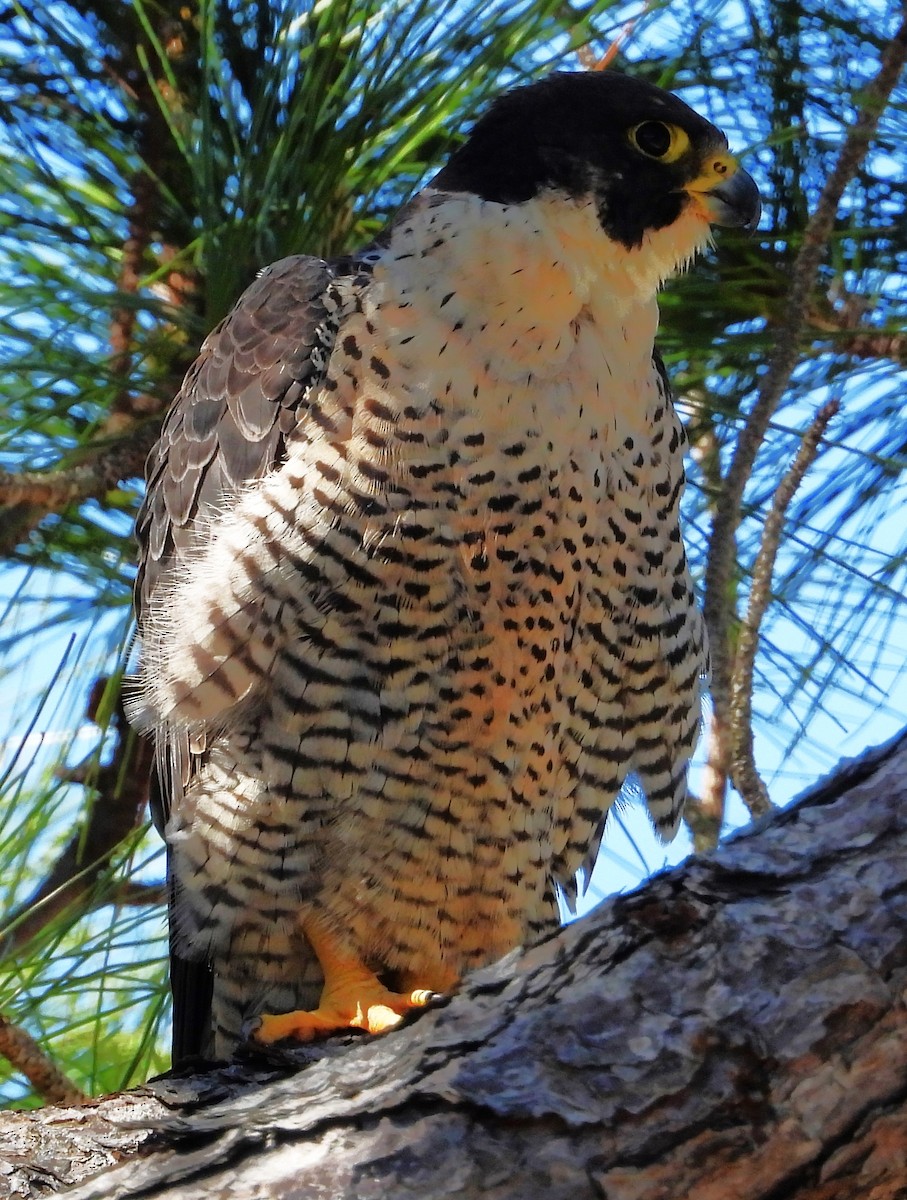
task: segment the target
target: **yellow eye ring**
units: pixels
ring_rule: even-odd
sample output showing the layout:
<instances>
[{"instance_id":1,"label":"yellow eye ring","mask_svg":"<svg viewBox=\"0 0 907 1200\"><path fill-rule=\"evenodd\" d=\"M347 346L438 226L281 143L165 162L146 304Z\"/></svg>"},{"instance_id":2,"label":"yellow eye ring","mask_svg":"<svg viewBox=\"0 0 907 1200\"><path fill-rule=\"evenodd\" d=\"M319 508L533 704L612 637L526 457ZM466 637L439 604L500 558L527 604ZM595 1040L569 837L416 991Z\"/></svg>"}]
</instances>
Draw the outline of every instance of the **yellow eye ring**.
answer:
<instances>
[{"instance_id":1,"label":"yellow eye ring","mask_svg":"<svg viewBox=\"0 0 907 1200\"><path fill-rule=\"evenodd\" d=\"M648 158L662 162L671 163L676 161L690 149L689 137L683 129L676 125L654 120L647 120L628 129L628 139L637 150Z\"/></svg>"}]
</instances>

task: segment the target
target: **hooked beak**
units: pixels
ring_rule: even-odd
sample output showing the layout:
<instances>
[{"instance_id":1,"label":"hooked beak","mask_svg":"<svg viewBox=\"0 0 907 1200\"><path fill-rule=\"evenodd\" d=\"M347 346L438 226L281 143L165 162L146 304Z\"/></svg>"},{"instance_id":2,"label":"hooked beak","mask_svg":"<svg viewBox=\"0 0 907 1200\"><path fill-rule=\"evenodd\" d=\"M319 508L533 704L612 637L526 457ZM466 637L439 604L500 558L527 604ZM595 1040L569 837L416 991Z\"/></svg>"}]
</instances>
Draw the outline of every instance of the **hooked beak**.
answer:
<instances>
[{"instance_id":1,"label":"hooked beak","mask_svg":"<svg viewBox=\"0 0 907 1200\"><path fill-rule=\"evenodd\" d=\"M751 176L743 168L738 168L735 174L704 194L703 200L713 223L728 227L741 227L748 233L754 232L759 222L761 214L761 200L757 186Z\"/></svg>"},{"instance_id":2,"label":"hooked beak","mask_svg":"<svg viewBox=\"0 0 907 1200\"><path fill-rule=\"evenodd\" d=\"M691 183L685 189L694 199L710 222L721 226L742 228L750 234L756 229L761 215L761 200L757 186L749 173L737 165L736 161L729 153L715 155L704 173Z\"/></svg>"}]
</instances>

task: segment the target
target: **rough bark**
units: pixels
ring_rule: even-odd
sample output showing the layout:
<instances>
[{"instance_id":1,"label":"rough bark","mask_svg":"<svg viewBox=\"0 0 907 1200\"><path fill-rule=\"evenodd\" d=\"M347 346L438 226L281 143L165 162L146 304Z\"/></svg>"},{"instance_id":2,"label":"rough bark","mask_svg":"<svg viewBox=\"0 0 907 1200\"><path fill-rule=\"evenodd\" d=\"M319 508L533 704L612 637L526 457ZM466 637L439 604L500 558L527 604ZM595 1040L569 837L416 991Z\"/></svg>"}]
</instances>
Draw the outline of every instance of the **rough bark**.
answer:
<instances>
[{"instance_id":1,"label":"rough bark","mask_svg":"<svg viewBox=\"0 0 907 1200\"><path fill-rule=\"evenodd\" d=\"M416 1019L411 1026L374 1041L340 1040L269 1061L251 1060L77 1107L6 1116L0 1129L0 1194L41 1196L119 1162L70 1193L74 1200L145 1196L186 1200L324 1197L459 1197L636 1200L897 1200L907 1191L907 734L843 768L794 807L766 818L746 834L614 901L544 942L475 975L449 1003Z\"/></svg>"}]
</instances>

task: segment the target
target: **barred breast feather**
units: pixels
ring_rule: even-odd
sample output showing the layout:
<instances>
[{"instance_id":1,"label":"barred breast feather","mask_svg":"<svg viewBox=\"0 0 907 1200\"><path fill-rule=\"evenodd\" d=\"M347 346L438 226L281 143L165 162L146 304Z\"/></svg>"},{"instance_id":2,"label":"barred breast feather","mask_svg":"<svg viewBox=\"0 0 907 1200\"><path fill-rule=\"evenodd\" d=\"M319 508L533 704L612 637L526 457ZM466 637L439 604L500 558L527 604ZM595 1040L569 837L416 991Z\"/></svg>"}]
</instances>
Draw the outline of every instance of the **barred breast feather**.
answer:
<instances>
[{"instance_id":1,"label":"barred breast feather","mask_svg":"<svg viewBox=\"0 0 907 1200\"><path fill-rule=\"evenodd\" d=\"M179 787L166 827L176 882L174 936L179 957L215 963L215 1015L220 1049L234 1044L243 1017L263 1007L309 1004L320 975L298 934L300 911L323 913L375 970L452 979L557 923L556 886L569 890L595 854L608 809L630 772L637 774L657 828L670 837L680 818L698 725L705 642L679 533L683 432L652 350L657 279L676 268L678 232L653 236L639 257L611 251L593 206L543 199L514 206L428 191L369 257L340 264L288 258L261 275L204 347L165 425L141 519L140 627L144 648L140 719L156 729ZM701 221L678 243L688 256L704 238Z\"/></svg>"}]
</instances>

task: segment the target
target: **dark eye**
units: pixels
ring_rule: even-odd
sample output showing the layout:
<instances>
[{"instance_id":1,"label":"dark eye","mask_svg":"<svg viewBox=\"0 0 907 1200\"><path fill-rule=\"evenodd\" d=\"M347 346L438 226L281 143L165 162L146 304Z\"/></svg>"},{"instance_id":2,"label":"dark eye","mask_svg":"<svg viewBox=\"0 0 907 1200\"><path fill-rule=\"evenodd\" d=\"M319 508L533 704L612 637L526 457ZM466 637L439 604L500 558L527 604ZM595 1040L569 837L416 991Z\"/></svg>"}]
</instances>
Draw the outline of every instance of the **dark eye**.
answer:
<instances>
[{"instance_id":1,"label":"dark eye","mask_svg":"<svg viewBox=\"0 0 907 1200\"><path fill-rule=\"evenodd\" d=\"M646 121L635 127L631 134L631 138L643 153L655 159L660 159L666 156L672 145L672 131L666 124L656 121Z\"/></svg>"}]
</instances>

